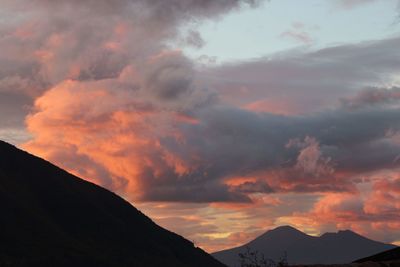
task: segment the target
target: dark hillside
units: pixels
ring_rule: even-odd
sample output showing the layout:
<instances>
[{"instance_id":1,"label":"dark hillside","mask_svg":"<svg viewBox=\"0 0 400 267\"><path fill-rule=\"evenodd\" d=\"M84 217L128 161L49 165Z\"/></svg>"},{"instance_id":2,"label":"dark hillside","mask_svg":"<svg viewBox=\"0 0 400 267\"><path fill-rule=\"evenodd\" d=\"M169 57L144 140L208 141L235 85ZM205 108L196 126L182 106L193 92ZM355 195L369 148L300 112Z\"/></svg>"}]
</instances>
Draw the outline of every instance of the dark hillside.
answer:
<instances>
[{"instance_id":1,"label":"dark hillside","mask_svg":"<svg viewBox=\"0 0 400 267\"><path fill-rule=\"evenodd\" d=\"M100 267L104 266L157 267L163 266L180 267L190 266L197 267L221 267L225 266L200 249L194 247L192 243L179 236L160 227L126 201L105 189L76 177L47 162L0 141L0 208L1 212L0 229L0 266L71 266Z\"/></svg>"},{"instance_id":2,"label":"dark hillside","mask_svg":"<svg viewBox=\"0 0 400 267\"><path fill-rule=\"evenodd\" d=\"M393 249L376 254L368 257L357 260L355 263L372 262L394 261L398 261L399 267L400 265L400 247L398 247Z\"/></svg>"}]
</instances>

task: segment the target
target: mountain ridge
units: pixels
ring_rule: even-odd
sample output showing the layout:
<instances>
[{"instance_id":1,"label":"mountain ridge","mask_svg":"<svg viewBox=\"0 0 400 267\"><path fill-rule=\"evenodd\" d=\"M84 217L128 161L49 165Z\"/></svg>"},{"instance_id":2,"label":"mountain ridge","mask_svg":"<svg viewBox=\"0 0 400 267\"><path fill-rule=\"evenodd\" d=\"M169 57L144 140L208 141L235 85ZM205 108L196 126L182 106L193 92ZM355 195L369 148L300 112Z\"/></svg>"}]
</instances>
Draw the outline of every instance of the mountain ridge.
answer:
<instances>
[{"instance_id":1,"label":"mountain ridge","mask_svg":"<svg viewBox=\"0 0 400 267\"><path fill-rule=\"evenodd\" d=\"M125 200L110 191L77 177L46 161L19 149L3 141L0 141L0 208L2 212L2 220L0 220L0 266L60 266L86 266L106 267L141 266L200 267L204 266L219 267L225 266L200 249L194 247L193 243L174 233L160 227Z\"/></svg>"},{"instance_id":2,"label":"mountain ridge","mask_svg":"<svg viewBox=\"0 0 400 267\"><path fill-rule=\"evenodd\" d=\"M336 264L349 263L357 259L371 255L395 247L394 245L386 244L371 240L356 233L350 230L341 230L335 233L325 233L318 237L309 235L290 226L281 226L274 229L270 230L244 245L237 247L212 253L214 257L229 266L234 267L238 267L238 254L245 252L246 247L263 254L267 258L277 261L287 252L289 264Z\"/></svg>"}]
</instances>

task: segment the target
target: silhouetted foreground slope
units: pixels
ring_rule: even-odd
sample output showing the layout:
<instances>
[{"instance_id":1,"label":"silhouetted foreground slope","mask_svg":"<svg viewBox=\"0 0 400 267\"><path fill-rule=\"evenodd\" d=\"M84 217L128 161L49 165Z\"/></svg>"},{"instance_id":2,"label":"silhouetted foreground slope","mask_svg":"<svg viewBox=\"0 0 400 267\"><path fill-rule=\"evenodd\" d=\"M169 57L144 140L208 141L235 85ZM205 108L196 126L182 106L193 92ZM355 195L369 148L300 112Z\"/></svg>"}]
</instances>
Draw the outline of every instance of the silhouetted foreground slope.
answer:
<instances>
[{"instance_id":1,"label":"silhouetted foreground slope","mask_svg":"<svg viewBox=\"0 0 400 267\"><path fill-rule=\"evenodd\" d=\"M192 243L179 236L160 227L123 199L105 189L78 178L47 162L0 141L0 266L21 266L94 267L112 266L147 267L161 267L165 266L178 267L220 267L224 266L202 250L194 247Z\"/></svg>"},{"instance_id":2,"label":"silhouetted foreground slope","mask_svg":"<svg viewBox=\"0 0 400 267\"><path fill-rule=\"evenodd\" d=\"M213 256L229 266L234 267L239 266L238 258L238 254L245 251L247 246L254 251L264 254L265 257L277 261L286 251L288 260L290 264L324 264L349 263L359 258L390 249L396 246L374 241L361 236L351 231L340 231L337 233L326 233L319 237L310 236L290 226L283 226L267 232L254 240L242 246L235 248L213 253Z\"/></svg>"},{"instance_id":3,"label":"silhouetted foreground slope","mask_svg":"<svg viewBox=\"0 0 400 267\"><path fill-rule=\"evenodd\" d=\"M400 247L398 247L393 249L376 254L375 255L360 259L356 261L355 262L355 263L372 262L380 262L395 261L399 261L399 267L400 265Z\"/></svg>"}]
</instances>

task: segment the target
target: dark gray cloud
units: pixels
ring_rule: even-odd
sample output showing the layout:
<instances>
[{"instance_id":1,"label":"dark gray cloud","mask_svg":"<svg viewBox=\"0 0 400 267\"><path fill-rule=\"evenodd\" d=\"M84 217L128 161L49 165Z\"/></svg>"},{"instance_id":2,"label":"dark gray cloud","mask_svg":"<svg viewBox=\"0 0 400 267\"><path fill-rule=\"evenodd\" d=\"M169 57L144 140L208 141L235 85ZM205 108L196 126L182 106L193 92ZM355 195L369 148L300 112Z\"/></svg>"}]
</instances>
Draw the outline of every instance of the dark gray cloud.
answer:
<instances>
[{"instance_id":1,"label":"dark gray cloud","mask_svg":"<svg viewBox=\"0 0 400 267\"><path fill-rule=\"evenodd\" d=\"M248 182L249 181L245 182L236 186L230 187L235 191L237 191L243 194L261 193L266 194L275 192L273 188L264 181Z\"/></svg>"},{"instance_id":2,"label":"dark gray cloud","mask_svg":"<svg viewBox=\"0 0 400 267\"><path fill-rule=\"evenodd\" d=\"M184 44L187 44L197 48L201 48L205 45L205 41L202 38L199 32L194 30L190 30L186 35L185 39L184 40Z\"/></svg>"},{"instance_id":3,"label":"dark gray cloud","mask_svg":"<svg viewBox=\"0 0 400 267\"><path fill-rule=\"evenodd\" d=\"M400 88L396 87L391 88L368 88L364 90L359 92L356 96L352 97L346 98L341 99L343 106L350 109L355 109L367 106L388 105L392 104L395 105L399 103L400 97Z\"/></svg>"},{"instance_id":4,"label":"dark gray cloud","mask_svg":"<svg viewBox=\"0 0 400 267\"><path fill-rule=\"evenodd\" d=\"M201 203L208 203L212 202L216 203L220 202L243 203L250 203L251 199L247 195L248 191L243 190L243 188L236 188L233 190L217 181L212 181L197 183L187 178L185 183L180 183L176 181L167 185L152 184L153 188L148 188L141 200L145 201L178 202ZM255 194L255 191L251 192Z\"/></svg>"},{"instance_id":5,"label":"dark gray cloud","mask_svg":"<svg viewBox=\"0 0 400 267\"><path fill-rule=\"evenodd\" d=\"M145 190L144 199L163 201L192 201L196 202L211 201L246 202L250 200L245 196L254 193L295 192L352 192L356 190L355 177L384 169L395 169L400 166L396 159L400 153L400 145L388 135L388 132L398 132L400 128L400 109L384 107L366 107L353 110L339 108L304 116L284 116L267 113L255 113L236 108L211 105L205 110L200 110L195 114L200 123L178 125L181 138L161 137L160 141L163 147L177 158L182 159L186 165L197 167L186 173L178 176L174 170L166 165L162 158L151 156L153 162L157 162L157 166L163 166L162 181L155 175L153 169L141 174L143 186ZM229 177L243 177L257 177L256 182L245 182L236 186L229 186L222 183ZM347 173L346 177L336 174Z\"/></svg>"},{"instance_id":6,"label":"dark gray cloud","mask_svg":"<svg viewBox=\"0 0 400 267\"><path fill-rule=\"evenodd\" d=\"M226 101L235 105L245 106L254 103L265 101L264 108L270 112L279 112L280 108L292 114L312 112L327 108L333 108L337 105L340 98L352 97L359 91L368 86L379 86L390 84L400 71L400 53L397 48L400 44L400 37L386 40L347 45L343 45L327 48L313 52L293 51L265 58L207 69L198 75L201 83L217 89L222 98Z\"/></svg>"},{"instance_id":7,"label":"dark gray cloud","mask_svg":"<svg viewBox=\"0 0 400 267\"><path fill-rule=\"evenodd\" d=\"M23 128L21 122L23 122L25 117L25 113L29 112L29 108L32 104L31 98L17 93L9 92L0 92L0 103L1 111L0 116L1 126L5 128L6 127L12 128L17 127Z\"/></svg>"},{"instance_id":8,"label":"dark gray cloud","mask_svg":"<svg viewBox=\"0 0 400 267\"><path fill-rule=\"evenodd\" d=\"M175 57L168 57L160 59L158 64L151 65L145 76L146 78L146 84L144 85L144 89L162 100L168 101L169 100L178 100L182 95L190 93L189 90L191 89L194 75L194 72L192 64L188 59L181 56L177 56Z\"/></svg>"},{"instance_id":9,"label":"dark gray cloud","mask_svg":"<svg viewBox=\"0 0 400 267\"><path fill-rule=\"evenodd\" d=\"M209 110L201 115L201 124L186 126L182 129L188 147L182 149L178 143L171 139L164 139L162 144L171 151L178 153L180 158L189 159L194 155L184 154L190 151L195 151L199 153L194 157L201 159L203 165L190 175L200 180L221 180L230 176L239 176L269 170L282 170L279 178L295 183L297 179L301 183L292 191L328 191L338 185L343 191L346 187L346 183L351 183L351 177L335 181L334 174L325 174L314 179L311 175L304 175L300 170L292 171L296 164L300 149L288 149L287 145L292 139L297 138L303 139L310 135L320 142L319 147L321 154L332 159L335 171L347 171L357 174L379 170L383 168L395 168L399 165L393 161L400 152L400 146L386 138L388 130L400 131L400 109L365 109L357 111L345 111L340 109L312 115L299 117L290 117L267 114L257 114L237 109L227 109L221 108ZM195 161L190 164L197 165L200 163ZM175 178L171 177L172 182Z\"/></svg>"}]
</instances>

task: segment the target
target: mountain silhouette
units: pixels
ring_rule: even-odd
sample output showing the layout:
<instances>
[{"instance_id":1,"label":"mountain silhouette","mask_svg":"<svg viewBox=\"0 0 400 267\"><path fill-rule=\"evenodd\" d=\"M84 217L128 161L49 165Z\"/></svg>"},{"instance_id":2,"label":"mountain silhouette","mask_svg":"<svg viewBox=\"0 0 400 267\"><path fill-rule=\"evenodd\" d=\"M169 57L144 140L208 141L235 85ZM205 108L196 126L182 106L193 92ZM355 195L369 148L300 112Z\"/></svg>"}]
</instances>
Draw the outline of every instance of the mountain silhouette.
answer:
<instances>
[{"instance_id":1,"label":"mountain silhouette","mask_svg":"<svg viewBox=\"0 0 400 267\"><path fill-rule=\"evenodd\" d=\"M398 248L390 249L390 250L379 253L372 256L366 257L355 261L355 263L374 262L396 261L400 261L400 247L396 247Z\"/></svg>"},{"instance_id":2,"label":"mountain silhouette","mask_svg":"<svg viewBox=\"0 0 400 267\"><path fill-rule=\"evenodd\" d=\"M284 226L268 231L254 240L242 246L214 253L212 255L217 259L231 267L239 266L239 259L238 254L245 252L247 248L261 253L267 258L277 261L286 254L289 264L333 264L348 263L360 258L390 249L395 247L394 245L386 244L374 241L348 230L335 233L326 233L319 237L310 236L290 226Z\"/></svg>"},{"instance_id":3,"label":"mountain silhouette","mask_svg":"<svg viewBox=\"0 0 400 267\"><path fill-rule=\"evenodd\" d=\"M44 160L20 150L0 140L0 266L15 267L25 266L90 267L123 266L136 267L205 267L221 267L225 266L184 238L160 227L130 204L112 192L74 176Z\"/></svg>"}]
</instances>

